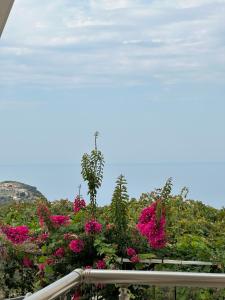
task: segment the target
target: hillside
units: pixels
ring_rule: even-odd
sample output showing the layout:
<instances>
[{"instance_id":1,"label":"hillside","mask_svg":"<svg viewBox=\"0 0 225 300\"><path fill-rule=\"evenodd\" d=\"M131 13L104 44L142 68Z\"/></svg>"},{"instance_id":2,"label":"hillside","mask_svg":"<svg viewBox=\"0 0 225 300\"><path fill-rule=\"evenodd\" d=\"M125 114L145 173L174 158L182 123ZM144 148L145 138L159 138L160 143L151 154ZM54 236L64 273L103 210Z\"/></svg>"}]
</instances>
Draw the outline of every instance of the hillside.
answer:
<instances>
[{"instance_id":1,"label":"hillside","mask_svg":"<svg viewBox=\"0 0 225 300\"><path fill-rule=\"evenodd\" d=\"M11 201L17 201L15 202L26 201L34 201L41 198L45 200L45 198L42 193L37 190L37 188L26 184L14 181L3 181L5 182L0 182L0 204L4 204Z\"/></svg>"}]
</instances>

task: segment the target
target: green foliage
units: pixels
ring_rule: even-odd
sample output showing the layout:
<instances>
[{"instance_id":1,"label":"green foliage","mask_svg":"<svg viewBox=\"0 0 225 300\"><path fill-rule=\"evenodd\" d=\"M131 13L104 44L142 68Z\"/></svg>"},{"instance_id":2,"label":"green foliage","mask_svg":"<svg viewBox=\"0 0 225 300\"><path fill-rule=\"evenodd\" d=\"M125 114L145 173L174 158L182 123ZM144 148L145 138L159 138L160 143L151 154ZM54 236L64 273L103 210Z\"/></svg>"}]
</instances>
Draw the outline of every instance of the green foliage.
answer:
<instances>
[{"instance_id":1,"label":"green foliage","mask_svg":"<svg viewBox=\"0 0 225 300\"><path fill-rule=\"evenodd\" d=\"M98 189L101 185L103 177L104 157L102 153L97 148L97 142L98 132L96 132L95 135L95 149L91 151L90 155L86 153L83 155L81 163L82 170L81 173L85 182L86 180L88 184L88 193L90 196L90 204L91 214L94 219L96 216L96 210L97 204L96 200L97 192Z\"/></svg>"},{"instance_id":2,"label":"green foliage","mask_svg":"<svg viewBox=\"0 0 225 300\"><path fill-rule=\"evenodd\" d=\"M62 214L70 217L70 224L58 228L50 227L40 228L38 217L36 213L38 202L30 203L18 203L14 202L9 205L2 205L0 211L0 226L4 224L16 225L28 225L33 242L29 241L21 245L14 245L5 239L4 235L0 233L0 253L1 257L0 264L0 298L4 291L3 298L21 295L39 289L65 275L74 269L87 266L96 266L96 261L104 259L107 269L120 268L146 270L151 269L153 264L134 263L125 263L119 258L124 257L125 247L133 247L137 251L139 259L166 258L182 260L197 260L214 262L214 266L169 265L163 264L155 265L155 270L207 272L225 272L225 209L220 210L206 205L199 201L187 200L184 196L171 194L172 180L167 181L164 187L150 193L141 194L140 199L129 199L126 187L126 181L122 175L117 180L111 206L96 207L96 218L102 225L102 231L96 235L88 236L84 230L84 225L89 217L86 210L81 210L74 215L72 202L65 200L51 202L45 202L52 214ZM163 249L157 250L151 249L146 240L138 233L136 226L141 210L160 197L165 198L167 242L167 246ZM130 291L134 299L155 299L160 300L173 299L174 288L157 288L142 286L131 286ZM225 291L213 289L177 288L177 299L189 299L204 300L223 299ZM107 299L107 295L111 294L111 299L118 297L118 287L112 286L107 286L100 289L96 288L95 292ZM82 239L86 248L80 253L73 253L69 246L70 241L77 238ZM23 264L24 256L29 257L34 263L31 268L25 268ZM53 252L61 246L65 252L64 257L55 257ZM48 230L48 237L46 241L37 242L36 238L41 234ZM84 286L86 299L90 299L91 291L90 286ZM45 264L44 273L39 270L40 264ZM64 237L69 234L69 239Z\"/></svg>"},{"instance_id":3,"label":"green foliage","mask_svg":"<svg viewBox=\"0 0 225 300\"><path fill-rule=\"evenodd\" d=\"M166 201L169 197L171 195L172 187L173 186L172 183L172 178L170 178L172 177L168 178L165 184L161 190L160 196L162 200Z\"/></svg>"},{"instance_id":4,"label":"green foliage","mask_svg":"<svg viewBox=\"0 0 225 300\"><path fill-rule=\"evenodd\" d=\"M126 247L127 238L128 218L128 204L129 198L126 185L127 183L124 176L120 175L117 180L116 182L116 186L113 195L111 205L111 215L112 221L115 227L114 229L114 233L120 247L121 252L124 252L124 248Z\"/></svg>"}]
</instances>

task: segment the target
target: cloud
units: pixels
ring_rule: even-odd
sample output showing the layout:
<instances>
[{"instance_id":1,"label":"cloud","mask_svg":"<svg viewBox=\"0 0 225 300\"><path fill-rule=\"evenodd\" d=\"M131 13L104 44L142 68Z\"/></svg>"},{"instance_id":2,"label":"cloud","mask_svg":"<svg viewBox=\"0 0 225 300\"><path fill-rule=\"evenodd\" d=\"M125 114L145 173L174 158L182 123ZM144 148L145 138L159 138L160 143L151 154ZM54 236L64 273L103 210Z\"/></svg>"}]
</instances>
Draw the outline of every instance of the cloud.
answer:
<instances>
[{"instance_id":1,"label":"cloud","mask_svg":"<svg viewBox=\"0 0 225 300\"><path fill-rule=\"evenodd\" d=\"M225 71L225 44L223 24L225 9L225 1L219 0L163 0L159 1L131 0L94 0L84 1L58 0L45 3L32 0L17 0L1 43L0 54L0 74L3 79L0 84L12 84L12 78L15 85L31 85L55 87L103 86L112 85L148 84L150 80L156 80L161 84L202 81L203 82L223 82Z\"/></svg>"}]
</instances>

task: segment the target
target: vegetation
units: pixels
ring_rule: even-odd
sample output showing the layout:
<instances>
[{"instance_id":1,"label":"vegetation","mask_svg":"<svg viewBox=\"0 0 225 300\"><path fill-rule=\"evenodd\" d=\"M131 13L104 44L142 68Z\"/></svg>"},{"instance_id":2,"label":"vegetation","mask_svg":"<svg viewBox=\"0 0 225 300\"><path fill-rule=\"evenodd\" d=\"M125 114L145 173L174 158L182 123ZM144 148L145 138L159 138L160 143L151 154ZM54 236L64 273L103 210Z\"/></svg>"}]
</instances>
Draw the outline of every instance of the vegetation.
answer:
<instances>
[{"instance_id":1,"label":"vegetation","mask_svg":"<svg viewBox=\"0 0 225 300\"><path fill-rule=\"evenodd\" d=\"M81 164L82 168L81 174L82 174L84 181L87 181L88 185L88 193L90 196L90 207L91 215L94 219L95 218L97 202L96 203L97 190L101 185L103 177L104 158L101 152L101 151L98 150L97 145L97 139L99 134L97 131L95 134L95 147L92 151L90 155L86 153L83 155Z\"/></svg>"},{"instance_id":2,"label":"vegetation","mask_svg":"<svg viewBox=\"0 0 225 300\"><path fill-rule=\"evenodd\" d=\"M65 275L76 268L120 269L157 270L164 270L206 272L224 272L225 266L225 209L218 209L205 205L200 201L187 200L187 188L183 188L179 195L172 195L172 180L168 179L162 188L149 193L142 194L139 199L129 198L125 179L122 174L118 177L110 206L97 207L97 189L101 186L103 165L103 157L96 144L97 134L95 140L95 148L90 156L84 155L82 161L82 172L84 179L88 183L90 199L88 206L79 193L73 202L63 199L52 202L43 199L32 202L14 202L1 205L0 214L0 298L16 296L37 290ZM174 292L173 288L159 288L139 286L130 286L129 290L133 299L155 299L160 300L173 299ZM177 300L194 299L199 300L224 299L225 290L211 289L199 289L177 288ZM73 299L90 299L92 294L104 297L106 294L108 299L115 299L118 295L118 286L88 286L82 285L76 292ZM142 259L155 258L155 257L185 260L213 261L213 266L169 265L159 264L157 265L142 263ZM124 263L124 258L128 258L129 262Z\"/></svg>"}]
</instances>

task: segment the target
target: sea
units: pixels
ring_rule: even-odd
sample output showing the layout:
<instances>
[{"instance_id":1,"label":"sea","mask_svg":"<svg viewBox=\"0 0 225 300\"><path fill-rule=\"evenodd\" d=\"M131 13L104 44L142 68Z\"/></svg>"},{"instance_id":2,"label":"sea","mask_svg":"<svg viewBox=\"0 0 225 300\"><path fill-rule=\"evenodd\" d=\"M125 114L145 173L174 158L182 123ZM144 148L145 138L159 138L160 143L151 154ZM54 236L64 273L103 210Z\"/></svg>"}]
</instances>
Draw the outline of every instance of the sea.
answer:
<instances>
[{"instance_id":1,"label":"sea","mask_svg":"<svg viewBox=\"0 0 225 300\"><path fill-rule=\"evenodd\" d=\"M157 188L162 187L168 178L172 176L173 182L173 194L179 194L181 190L184 186L188 187L189 193L187 198L201 201L206 204L217 208L221 208L225 206L225 162L204 162L180 163L146 163L106 164L104 170L104 176L102 185L98 192L97 199L100 206L109 204L111 200L117 177L122 173L127 181L127 189L130 197L139 198L142 193L150 192ZM68 199L72 202L78 192L81 183L81 194L88 202L87 188L87 184L82 180L80 164L17 164L15 165L0 165L0 181L6 181L6 180L22 182L36 187L48 200L52 201L58 199Z\"/></svg>"}]
</instances>

